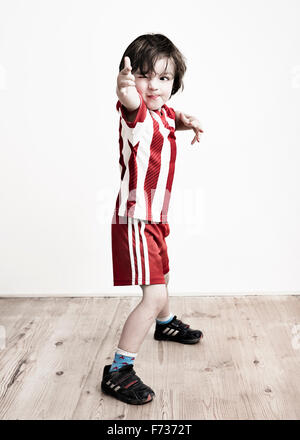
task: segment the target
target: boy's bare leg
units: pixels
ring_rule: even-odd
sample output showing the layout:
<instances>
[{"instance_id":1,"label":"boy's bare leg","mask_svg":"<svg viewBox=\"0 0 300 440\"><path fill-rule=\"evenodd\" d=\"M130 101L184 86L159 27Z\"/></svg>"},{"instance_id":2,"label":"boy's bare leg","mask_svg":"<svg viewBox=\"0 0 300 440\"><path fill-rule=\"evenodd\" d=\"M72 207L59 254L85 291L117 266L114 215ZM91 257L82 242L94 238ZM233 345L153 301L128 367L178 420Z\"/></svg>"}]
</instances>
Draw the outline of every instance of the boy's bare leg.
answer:
<instances>
[{"instance_id":1,"label":"boy's bare leg","mask_svg":"<svg viewBox=\"0 0 300 440\"><path fill-rule=\"evenodd\" d=\"M155 284L153 285L142 285L141 287L143 291L143 298L141 301L130 314L125 322L119 342L117 347L129 352L134 353L138 352L142 343L150 328L157 316L157 315L165 304L168 296L167 289L165 284Z\"/></svg>"},{"instance_id":2,"label":"boy's bare leg","mask_svg":"<svg viewBox=\"0 0 300 440\"><path fill-rule=\"evenodd\" d=\"M166 286L167 292L167 299L164 306L163 307L159 313L157 317L159 320L159 318L163 318L169 315L170 313L169 297L168 292L167 286L169 281L169 271L168 273L164 275L165 279Z\"/></svg>"}]
</instances>

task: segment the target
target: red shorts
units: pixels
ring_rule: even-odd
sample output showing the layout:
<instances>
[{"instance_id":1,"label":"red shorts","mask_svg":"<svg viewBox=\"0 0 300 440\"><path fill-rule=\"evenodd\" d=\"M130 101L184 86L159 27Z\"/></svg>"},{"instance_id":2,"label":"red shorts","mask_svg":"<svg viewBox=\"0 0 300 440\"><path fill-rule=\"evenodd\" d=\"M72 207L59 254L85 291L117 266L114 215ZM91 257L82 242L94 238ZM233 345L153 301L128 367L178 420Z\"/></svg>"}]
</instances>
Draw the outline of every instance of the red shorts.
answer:
<instances>
[{"instance_id":1,"label":"red shorts","mask_svg":"<svg viewBox=\"0 0 300 440\"><path fill-rule=\"evenodd\" d=\"M149 223L143 220L128 217L115 216L111 225L112 237L112 251L114 286L127 285L138 285L165 284L164 275L169 272L169 261L167 251L167 246L165 240L170 231L168 223Z\"/></svg>"}]
</instances>

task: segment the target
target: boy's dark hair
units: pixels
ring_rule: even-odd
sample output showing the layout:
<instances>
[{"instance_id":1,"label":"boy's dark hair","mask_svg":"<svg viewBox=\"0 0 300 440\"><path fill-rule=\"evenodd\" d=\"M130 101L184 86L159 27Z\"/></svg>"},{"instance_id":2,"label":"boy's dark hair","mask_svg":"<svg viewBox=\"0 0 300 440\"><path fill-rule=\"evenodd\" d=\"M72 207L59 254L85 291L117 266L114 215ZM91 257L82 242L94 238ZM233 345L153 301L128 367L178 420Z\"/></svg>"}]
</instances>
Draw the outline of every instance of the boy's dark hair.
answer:
<instances>
[{"instance_id":1,"label":"boy's dark hair","mask_svg":"<svg viewBox=\"0 0 300 440\"><path fill-rule=\"evenodd\" d=\"M175 73L173 86L171 96L175 94L180 88L184 89L183 78L186 68L185 58L174 44L165 36L161 34L148 33L138 37L128 46L123 55L119 67L120 72L124 67L124 57L128 56L130 59L133 73L139 69L142 75L154 72L154 66L157 60L162 57L166 57L173 60L175 67Z\"/></svg>"}]
</instances>

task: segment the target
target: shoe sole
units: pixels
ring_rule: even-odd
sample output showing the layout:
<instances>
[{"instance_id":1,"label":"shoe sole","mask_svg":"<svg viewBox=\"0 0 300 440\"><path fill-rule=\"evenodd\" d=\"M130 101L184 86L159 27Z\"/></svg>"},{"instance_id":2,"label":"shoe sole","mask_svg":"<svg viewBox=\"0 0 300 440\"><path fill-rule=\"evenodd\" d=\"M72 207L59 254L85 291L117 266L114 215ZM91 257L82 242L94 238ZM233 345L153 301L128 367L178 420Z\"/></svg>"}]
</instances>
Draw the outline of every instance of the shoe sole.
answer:
<instances>
[{"instance_id":1,"label":"shoe sole","mask_svg":"<svg viewBox=\"0 0 300 440\"><path fill-rule=\"evenodd\" d=\"M186 344L195 344L199 342L202 337L198 338L200 339L186 340L177 340L171 337L165 337L155 336L154 334L154 339L160 341L169 341L181 343Z\"/></svg>"},{"instance_id":2,"label":"shoe sole","mask_svg":"<svg viewBox=\"0 0 300 440\"><path fill-rule=\"evenodd\" d=\"M126 399L126 397L122 395L119 395L111 389L110 388L106 388L105 385L101 384L101 388L104 393L108 395L110 395L121 401L122 401L125 403L136 405L142 405L151 402L155 396L155 394L149 393L146 401L135 401L128 399ZM150 395L150 399L149 397Z\"/></svg>"}]
</instances>

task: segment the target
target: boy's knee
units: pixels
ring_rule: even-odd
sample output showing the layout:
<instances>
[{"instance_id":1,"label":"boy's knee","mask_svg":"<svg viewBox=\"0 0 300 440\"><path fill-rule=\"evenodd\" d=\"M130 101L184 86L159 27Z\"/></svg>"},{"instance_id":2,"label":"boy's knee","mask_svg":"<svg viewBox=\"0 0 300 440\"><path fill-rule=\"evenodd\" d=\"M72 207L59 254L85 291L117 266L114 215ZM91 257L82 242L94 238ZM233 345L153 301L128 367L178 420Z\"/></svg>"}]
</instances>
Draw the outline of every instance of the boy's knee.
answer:
<instances>
[{"instance_id":1,"label":"boy's knee","mask_svg":"<svg viewBox=\"0 0 300 440\"><path fill-rule=\"evenodd\" d=\"M142 286L143 292L143 301L156 312L159 313L160 311L164 306L167 299L167 295L166 286L164 285L152 285L148 286Z\"/></svg>"}]
</instances>

